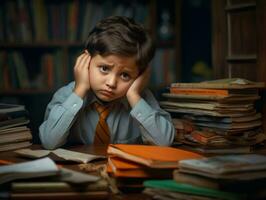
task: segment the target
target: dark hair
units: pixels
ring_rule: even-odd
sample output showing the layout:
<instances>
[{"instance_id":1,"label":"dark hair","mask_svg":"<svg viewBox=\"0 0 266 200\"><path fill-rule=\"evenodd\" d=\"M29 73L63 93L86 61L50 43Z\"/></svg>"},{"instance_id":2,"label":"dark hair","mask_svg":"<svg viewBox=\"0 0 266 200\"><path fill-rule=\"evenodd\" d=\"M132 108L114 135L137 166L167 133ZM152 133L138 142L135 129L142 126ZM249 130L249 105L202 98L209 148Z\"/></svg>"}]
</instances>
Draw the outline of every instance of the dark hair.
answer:
<instances>
[{"instance_id":1,"label":"dark hair","mask_svg":"<svg viewBox=\"0 0 266 200\"><path fill-rule=\"evenodd\" d=\"M120 55L125 56L136 56L136 63L139 68L140 72L143 72L146 68L154 55L155 48L154 43L152 39L147 30L145 30L143 26L137 23L132 19L127 17L121 16L111 16L99 21L96 25L91 31L88 36L85 47L91 55L91 56L95 56L97 54L104 56L112 54Z\"/></svg>"}]
</instances>

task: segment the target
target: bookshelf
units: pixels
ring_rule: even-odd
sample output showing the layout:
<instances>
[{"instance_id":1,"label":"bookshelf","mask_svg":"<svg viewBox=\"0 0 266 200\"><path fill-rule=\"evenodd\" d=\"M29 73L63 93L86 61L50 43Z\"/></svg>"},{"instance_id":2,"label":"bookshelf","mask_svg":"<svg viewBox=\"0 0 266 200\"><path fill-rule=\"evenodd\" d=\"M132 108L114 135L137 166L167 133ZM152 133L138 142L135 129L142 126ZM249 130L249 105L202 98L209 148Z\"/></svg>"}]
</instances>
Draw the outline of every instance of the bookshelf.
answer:
<instances>
[{"instance_id":1,"label":"bookshelf","mask_svg":"<svg viewBox=\"0 0 266 200\"><path fill-rule=\"evenodd\" d=\"M265 66L266 60L265 54L266 50L266 39L265 35L266 31L265 27L266 23L266 2L262 0L244 0L240 1L228 0L212 1L212 36L213 34L212 43L213 46L212 51L212 61L214 68L214 72L215 78L236 77L240 77L255 81L266 83L266 70ZM266 89L261 89L260 94L262 98L258 106L262 110L263 122L263 129L266 130L266 106L265 101L266 93Z\"/></svg>"},{"instance_id":2,"label":"bookshelf","mask_svg":"<svg viewBox=\"0 0 266 200\"><path fill-rule=\"evenodd\" d=\"M157 97L159 97L159 91L167 86L171 82L175 81L178 73L175 67L178 59L177 37L176 24L178 24L178 17L175 11L179 8L179 1L167 0L167 2L160 0L136 0L132 1L116 0L109 1L105 0L98 1L94 0L64 0L60 1L44 0L4 0L0 2L0 31L0 50L0 102L11 102L24 104L31 114L32 128L36 138L37 137L38 127L42 121L46 106L52 97L53 93L60 87L73 80L72 70L77 56L82 52L84 44L83 43L90 29L94 26L96 22L105 17L112 15L124 15L132 17L137 21L145 25L151 32L156 42L157 50L156 55L151 64L153 69L152 74L151 86ZM166 37L159 34L160 28L167 28ZM160 77L162 73L164 77Z\"/></svg>"}]
</instances>

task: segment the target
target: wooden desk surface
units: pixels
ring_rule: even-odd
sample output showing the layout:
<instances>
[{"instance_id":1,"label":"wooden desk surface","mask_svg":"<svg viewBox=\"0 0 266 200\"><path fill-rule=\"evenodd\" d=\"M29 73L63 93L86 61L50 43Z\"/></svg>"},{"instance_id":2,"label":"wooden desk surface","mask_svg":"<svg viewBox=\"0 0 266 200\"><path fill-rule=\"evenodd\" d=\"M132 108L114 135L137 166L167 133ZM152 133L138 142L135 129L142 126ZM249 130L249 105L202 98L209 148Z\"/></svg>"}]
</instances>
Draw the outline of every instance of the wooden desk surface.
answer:
<instances>
[{"instance_id":1,"label":"wooden desk surface","mask_svg":"<svg viewBox=\"0 0 266 200\"><path fill-rule=\"evenodd\" d=\"M76 146L67 148L67 149L75 151L80 152L98 155L106 155L106 152L107 146L99 146L79 145L81 146ZM115 200L135 200L133 199L149 200L153 198L141 193L135 193L129 192L131 193L123 193L118 195L114 195L110 193L109 197L106 199ZM22 157L18 155L12 151L7 151L5 152L0 152L0 159L12 163L18 163L27 161L31 161L32 159ZM80 171L78 165L80 165L73 162L69 162L65 161L66 162L55 162L58 164L63 165L63 168L64 167ZM106 160L97 160L99 161L94 161L91 163L97 164L101 164L106 162ZM39 145L33 145L29 148L34 149L44 149ZM64 196L64 199L83 199L85 198L74 196L76 197L65 198ZM43 199L47 199L45 198L39 198L38 196L38 200ZM17 198L20 199L25 199L23 198ZM83 171L81 171L85 173L87 172Z\"/></svg>"}]
</instances>

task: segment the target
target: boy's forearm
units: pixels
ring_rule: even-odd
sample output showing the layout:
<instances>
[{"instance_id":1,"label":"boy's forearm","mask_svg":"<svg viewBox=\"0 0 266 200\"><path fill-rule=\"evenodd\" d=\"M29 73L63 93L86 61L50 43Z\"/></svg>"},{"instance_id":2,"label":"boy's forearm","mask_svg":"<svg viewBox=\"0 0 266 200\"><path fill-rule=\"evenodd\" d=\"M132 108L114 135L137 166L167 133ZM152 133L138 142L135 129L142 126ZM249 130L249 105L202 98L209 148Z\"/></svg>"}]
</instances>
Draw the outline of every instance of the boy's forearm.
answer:
<instances>
[{"instance_id":1,"label":"boy's forearm","mask_svg":"<svg viewBox=\"0 0 266 200\"><path fill-rule=\"evenodd\" d=\"M81 86L78 86L74 88L73 92L77 95L83 99L84 99L88 91L89 90L85 87Z\"/></svg>"},{"instance_id":2,"label":"boy's forearm","mask_svg":"<svg viewBox=\"0 0 266 200\"><path fill-rule=\"evenodd\" d=\"M173 141L175 133L175 129L171 121L170 115L164 111L158 108L158 106L155 110L154 104L152 107L153 102L147 102L147 98L146 100L142 98L135 107L131 109L131 114L140 124L142 128L141 131L143 139L144 138L150 142L152 144L167 146L171 145Z\"/></svg>"}]
</instances>

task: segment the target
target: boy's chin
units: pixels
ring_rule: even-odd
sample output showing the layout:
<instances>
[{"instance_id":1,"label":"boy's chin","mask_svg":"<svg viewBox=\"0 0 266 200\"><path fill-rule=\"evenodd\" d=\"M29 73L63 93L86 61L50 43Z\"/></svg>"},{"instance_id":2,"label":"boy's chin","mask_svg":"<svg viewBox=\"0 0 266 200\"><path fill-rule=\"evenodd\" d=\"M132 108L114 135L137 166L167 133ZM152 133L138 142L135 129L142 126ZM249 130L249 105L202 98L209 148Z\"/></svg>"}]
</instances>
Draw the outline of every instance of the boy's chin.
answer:
<instances>
[{"instance_id":1,"label":"boy's chin","mask_svg":"<svg viewBox=\"0 0 266 200\"><path fill-rule=\"evenodd\" d=\"M105 104L111 103L116 101L122 98L111 98L101 97L97 95L96 94L97 99L101 102Z\"/></svg>"},{"instance_id":2,"label":"boy's chin","mask_svg":"<svg viewBox=\"0 0 266 200\"><path fill-rule=\"evenodd\" d=\"M106 97L102 96L104 97L97 95L95 95L99 101L105 103L109 103L115 101L116 99Z\"/></svg>"}]
</instances>

